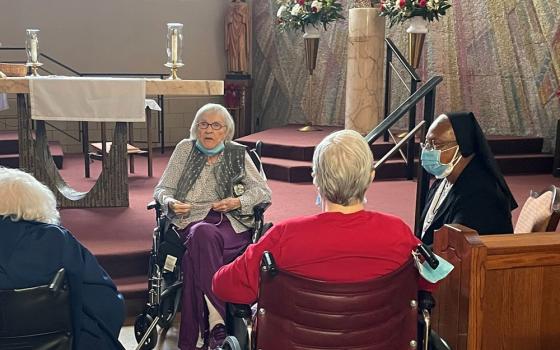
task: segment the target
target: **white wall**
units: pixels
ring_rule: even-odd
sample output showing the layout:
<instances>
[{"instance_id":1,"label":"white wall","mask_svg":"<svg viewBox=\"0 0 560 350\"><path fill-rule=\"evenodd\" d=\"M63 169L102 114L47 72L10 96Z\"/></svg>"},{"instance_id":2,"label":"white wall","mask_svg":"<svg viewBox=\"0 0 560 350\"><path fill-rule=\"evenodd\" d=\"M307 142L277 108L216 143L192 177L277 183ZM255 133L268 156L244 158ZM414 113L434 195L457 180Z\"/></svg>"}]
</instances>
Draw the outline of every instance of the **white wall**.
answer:
<instances>
[{"instance_id":1,"label":"white wall","mask_svg":"<svg viewBox=\"0 0 560 350\"><path fill-rule=\"evenodd\" d=\"M178 71L182 79L223 79L225 71L224 32L224 17L229 1L223 0L3 0L0 7L0 42L4 47L24 46L26 28L40 28L40 48L42 52L55 58L80 72L159 73L168 72L165 66L166 22L179 22L184 24L184 40L183 59L186 66ZM166 105L166 141L171 145L186 134L197 108L207 102L222 102L222 97L207 98L172 98ZM15 116L15 100L11 98L12 110L0 113L0 129L12 128L17 124L4 118ZM67 151L79 151L79 147L69 139L52 132L50 136L60 139ZM23 51L17 57L0 50L0 60L25 59ZM63 128L75 135L77 126L63 124ZM141 130L136 134L141 136Z\"/></svg>"}]
</instances>

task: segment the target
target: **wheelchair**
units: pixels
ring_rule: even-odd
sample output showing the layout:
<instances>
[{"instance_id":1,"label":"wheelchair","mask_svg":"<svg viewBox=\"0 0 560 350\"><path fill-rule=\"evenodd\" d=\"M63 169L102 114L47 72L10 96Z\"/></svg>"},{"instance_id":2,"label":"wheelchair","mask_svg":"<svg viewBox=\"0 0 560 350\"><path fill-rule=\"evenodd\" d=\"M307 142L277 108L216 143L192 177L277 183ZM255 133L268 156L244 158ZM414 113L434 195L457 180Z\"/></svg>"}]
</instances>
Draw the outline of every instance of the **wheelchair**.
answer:
<instances>
[{"instance_id":1,"label":"wheelchair","mask_svg":"<svg viewBox=\"0 0 560 350\"><path fill-rule=\"evenodd\" d=\"M412 258L397 270L387 275L369 281L346 283L334 283L315 280L296 275L278 268L271 253L264 252L261 262L258 310L254 318L246 312L247 334L241 336L249 340L248 349L288 350L293 349L319 349L402 350L406 349L439 350L450 350L449 346L430 328L430 311L435 305L430 295L419 296L417 284L418 274ZM433 269L439 262L426 246L419 246L417 253L422 254ZM223 350L235 350L239 349L234 342L224 344Z\"/></svg>"},{"instance_id":2,"label":"wheelchair","mask_svg":"<svg viewBox=\"0 0 560 350\"><path fill-rule=\"evenodd\" d=\"M35 349L52 350L71 350L74 334L72 327L72 320L70 302L70 291L65 276L65 271L62 267L56 274L50 284L36 287L10 290L0 290L0 349L9 350Z\"/></svg>"},{"instance_id":3,"label":"wheelchair","mask_svg":"<svg viewBox=\"0 0 560 350\"><path fill-rule=\"evenodd\" d=\"M155 210L156 226L153 231L152 240L152 248L150 254L148 272L148 300L143 312L135 319L134 332L138 345L136 349L150 350L154 348L158 341L157 325L165 332L170 328L180 307L183 278L181 267L181 262L185 249L181 238L176 228L163 213L160 203L153 201L147 205L147 210ZM272 225L264 222L264 213L271 203L259 203L253 209L256 227L253 229L252 242L256 242ZM239 317L233 318L229 315L233 312L230 305L226 304L226 311L228 315L225 321L228 332L240 333L236 330L242 322ZM260 159L262 142L258 141L255 148L247 151L253 162L266 180ZM242 349L236 337L228 337L225 342L234 349Z\"/></svg>"}]
</instances>

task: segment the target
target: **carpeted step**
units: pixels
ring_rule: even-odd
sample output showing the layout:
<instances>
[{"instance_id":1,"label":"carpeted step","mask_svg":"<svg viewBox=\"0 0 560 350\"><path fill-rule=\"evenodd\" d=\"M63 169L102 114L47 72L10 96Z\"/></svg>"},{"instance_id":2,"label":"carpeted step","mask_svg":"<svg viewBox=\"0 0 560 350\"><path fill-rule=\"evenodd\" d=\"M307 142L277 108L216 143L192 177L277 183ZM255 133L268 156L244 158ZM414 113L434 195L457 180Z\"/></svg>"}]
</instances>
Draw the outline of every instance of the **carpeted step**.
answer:
<instances>
[{"instance_id":1,"label":"carpeted step","mask_svg":"<svg viewBox=\"0 0 560 350\"><path fill-rule=\"evenodd\" d=\"M311 162L307 161L292 160L286 159L266 157L262 157L261 159L264 171L268 179L278 180L292 183L307 182L312 182L311 173L311 169L312 167Z\"/></svg>"},{"instance_id":2,"label":"carpeted step","mask_svg":"<svg viewBox=\"0 0 560 350\"><path fill-rule=\"evenodd\" d=\"M122 293L125 298L125 300L130 299L147 299L148 279L147 274L145 275L136 275L118 278L113 278L114 283L117 285L117 289Z\"/></svg>"},{"instance_id":3,"label":"carpeted step","mask_svg":"<svg viewBox=\"0 0 560 350\"><path fill-rule=\"evenodd\" d=\"M114 244L120 245L120 250L118 253L106 251L104 252L95 252L96 258L102 266L112 278L120 278L132 275L140 275L147 276L149 261L149 251L145 250L139 251L128 251L122 242L115 242Z\"/></svg>"},{"instance_id":4,"label":"carpeted step","mask_svg":"<svg viewBox=\"0 0 560 350\"><path fill-rule=\"evenodd\" d=\"M122 293L125 301L126 315L127 318L133 318L133 319L144 311L148 297L148 280L147 275L140 275L136 276L131 276L113 279L120 293Z\"/></svg>"},{"instance_id":5,"label":"carpeted step","mask_svg":"<svg viewBox=\"0 0 560 350\"><path fill-rule=\"evenodd\" d=\"M63 167L64 154L61 145L56 141L49 141L49 147L50 151L56 166L58 169L62 169ZM4 153L0 154L0 166L3 166L11 168L19 168L19 154L17 149L15 153ZM16 145L17 148L17 142Z\"/></svg>"},{"instance_id":6,"label":"carpeted step","mask_svg":"<svg viewBox=\"0 0 560 350\"><path fill-rule=\"evenodd\" d=\"M315 147L326 135L342 128L338 127L321 127L322 131L306 132L297 132L298 125L286 125L288 126L270 129L237 139L236 141L252 148L258 140L263 141L262 155L265 157L288 159L300 161L311 161ZM543 142L543 138L539 137L521 136L488 136L489 143L494 155L524 154L536 154L542 152ZM371 146L375 158L378 159L387 153L394 145L392 142L384 142L381 138ZM415 149L416 155L419 152L418 137ZM391 159L396 159L401 158L399 154L395 153Z\"/></svg>"},{"instance_id":7,"label":"carpeted step","mask_svg":"<svg viewBox=\"0 0 560 350\"><path fill-rule=\"evenodd\" d=\"M496 159L502 171L506 175L529 174L551 174L553 165L553 154L531 154L497 155ZM294 183L312 182L311 173L312 166L311 162L290 160L276 158L262 157L263 167L268 178L270 179ZM394 158L386 161L376 172L376 179L402 179L406 178L406 167L403 158ZM416 157L415 162L414 175L418 166L418 160Z\"/></svg>"},{"instance_id":8,"label":"carpeted step","mask_svg":"<svg viewBox=\"0 0 560 350\"><path fill-rule=\"evenodd\" d=\"M507 175L530 174L552 174L554 156L552 154L539 153L535 154L521 154L499 155L495 157L503 173Z\"/></svg>"},{"instance_id":9,"label":"carpeted step","mask_svg":"<svg viewBox=\"0 0 560 350\"><path fill-rule=\"evenodd\" d=\"M19 152L18 147L18 131L0 131L0 155L7 154L16 154Z\"/></svg>"}]
</instances>

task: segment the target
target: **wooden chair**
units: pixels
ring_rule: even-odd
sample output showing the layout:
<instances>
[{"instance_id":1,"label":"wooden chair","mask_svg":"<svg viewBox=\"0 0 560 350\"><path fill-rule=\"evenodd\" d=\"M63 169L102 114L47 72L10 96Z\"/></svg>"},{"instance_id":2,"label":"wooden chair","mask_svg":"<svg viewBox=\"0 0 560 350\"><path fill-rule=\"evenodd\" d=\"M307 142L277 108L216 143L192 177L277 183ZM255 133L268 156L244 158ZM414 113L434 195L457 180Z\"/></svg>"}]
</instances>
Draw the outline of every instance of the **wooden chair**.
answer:
<instances>
[{"instance_id":1,"label":"wooden chair","mask_svg":"<svg viewBox=\"0 0 560 350\"><path fill-rule=\"evenodd\" d=\"M538 192L531 191L530 195L523 207L513 233L547 232L555 231L560 219L560 189L553 185L539 193Z\"/></svg>"}]
</instances>

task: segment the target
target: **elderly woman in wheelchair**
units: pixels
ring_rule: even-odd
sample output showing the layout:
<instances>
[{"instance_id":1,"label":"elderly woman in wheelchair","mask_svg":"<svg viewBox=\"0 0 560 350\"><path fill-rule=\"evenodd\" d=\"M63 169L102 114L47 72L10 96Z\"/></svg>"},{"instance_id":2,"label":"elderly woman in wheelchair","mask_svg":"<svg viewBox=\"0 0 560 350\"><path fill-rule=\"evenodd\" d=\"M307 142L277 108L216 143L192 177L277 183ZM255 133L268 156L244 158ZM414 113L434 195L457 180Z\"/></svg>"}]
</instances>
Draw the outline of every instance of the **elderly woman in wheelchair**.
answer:
<instances>
[{"instance_id":1,"label":"elderly woman in wheelchair","mask_svg":"<svg viewBox=\"0 0 560 350\"><path fill-rule=\"evenodd\" d=\"M206 104L197 112L190 130L190 139L183 140L176 146L165 171L155 189L154 197L161 206L162 211L176 228L186 249L182 259L183 285L179 347L183 350L206 348L214 349L222 345L225 335L225 304L215 296L211 289L212 276L222 266L237 257L251 242L254 225L254 206L271 201L271 192L264 177L259 172L243 146L232 141L234 130L234 122L228 111L222 105Z\"/></svg>"},{"instance_id":2,"label":"elderly woman in wheelchair","mask_svg":"<svg viewBox=\"0 0 560 350\"><path fill-rule=\"evenodd\" d=\"M251 304L258 300L256 348L284 350L306 348L337 349L404 349L390 342L392 332L397 334L405 330L399 322L392 323L395 327L378 327L388 321L393 298L407 297L404 311L410 315L412 301L416 299L418 290L429 291L434 289L435 285L422 278L413 267L412 275L409 267L414 265L411 252L416 251L420 242L401 219L384 213L364 210L365 194L374 177L372 152L362 136L353 131L343 130L327 136L316 148L313 159L313 182L317 189L317 204L321 206L322 213L311 216L295 218L278 223L257 243L252 245L233 262L220 268L213 278L213 291L221 300L242 304ZM263 269L269 272L280 271L284 274L305 279L298 294L298 283L287 287L281 283L266 290L268 278L262 273ZM403 285L412 286L407 292L387 285L392 280L401 281L403 273L410 277ZM370 284L374 294L379 290L389 304L380 306L376 298L367 298ZM351 284L361 284L357 291L350 289L345 297L337 299ZM336 288L328 291L321 297L321 290L312 287L332 285ZM364 315L376 306L376 312L384 317ZM377 326L381 336L373 337L371 330ZM276 302L268 302L269 294L277 295ZM359 322L362 329L350 331ZM264 254L267 258L261 270L261 261ZM378 344L375 339L383 339L384 347ZM416 324L416 314L412 312L412 322ZM412 344L409 337L405 345Z\"/></svg>"}]
</instances>

